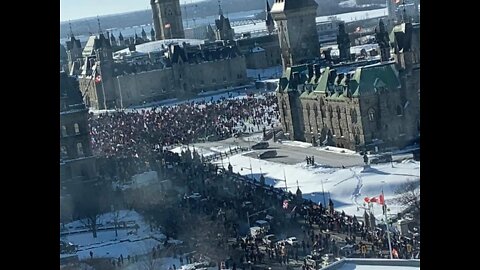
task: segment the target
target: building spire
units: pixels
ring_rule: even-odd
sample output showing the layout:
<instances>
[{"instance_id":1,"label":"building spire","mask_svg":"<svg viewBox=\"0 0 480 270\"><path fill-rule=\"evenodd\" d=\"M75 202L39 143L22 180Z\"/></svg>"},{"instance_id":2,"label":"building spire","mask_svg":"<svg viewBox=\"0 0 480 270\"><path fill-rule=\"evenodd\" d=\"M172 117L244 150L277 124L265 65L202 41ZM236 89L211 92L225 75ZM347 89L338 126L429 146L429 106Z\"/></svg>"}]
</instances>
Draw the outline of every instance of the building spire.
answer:
<instances>
[{"instance_id":1,"label":"building spire","mask_svg":"<svg viewBox=\"0 0 480 270\"><path fill-rule=\"evenodd\" d=\"M71 22L69 19L69 27L70 33L70 37L74 37L73 30L72 29Z\"/></svg>"},{"instance_id":2,"label":"building spire","mask_svg":"<svg viewBox=\"0 0 480 270\"><path fill-rule=\"evenodd\" d=\"M220 0L218 0L219 12L219 16L223 16L223 12L221 7Z\"/></svg>"},{"instance_id":3,"label":"building spire","mask_svg":"<svg viewBox=\"0 0 480 270\"><path fill-rule=\"evenodd\" d=\"M407 23L408 22L408 18L406 10L405 1L406 0L403 0L403 17L402 19L404 23Z\"/></svg>"},{"instance_id":4,"label":"building spire","mask_svg":"<svg viewBox=\"0 0 480 270\"><path fill-rule=\"evenodd\" d=\"M268 0L266 0L266 17L265 21L267 28L268 32L271 33L274 31L274 23L273 18L271 14L271 8L270 8Z\"/></svg>"},{"instance_id":5,"label":"building spire","mask_svg":"<svg viewBox=\"0 0 480 270\"><path fill-rule=\"evenodd\" d=\"M101 34L102 33L102 29L101 28L99 16L97 15L98 30L99 34Z\"/></svg>"}]
</instances>

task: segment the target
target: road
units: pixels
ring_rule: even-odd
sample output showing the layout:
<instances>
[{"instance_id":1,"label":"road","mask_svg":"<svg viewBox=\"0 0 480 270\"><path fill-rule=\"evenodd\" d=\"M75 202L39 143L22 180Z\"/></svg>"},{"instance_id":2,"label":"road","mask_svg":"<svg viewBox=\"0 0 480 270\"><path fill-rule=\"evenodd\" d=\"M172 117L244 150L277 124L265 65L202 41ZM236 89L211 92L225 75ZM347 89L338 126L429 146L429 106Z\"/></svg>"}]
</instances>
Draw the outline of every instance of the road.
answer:
<instances>
[{"instance_id":1,"label":"road","mask_svg":"<svg viewBox=\"0 0 480 270\"><path fill-rule=\"evenodd\" d=\"M269 150L276 150L278 154L276 158L267 159L271 161L286 164L297 164L305 161L306 156L314 156L315 162L324 165L334 167L343 167L360 166L364 164L362 156L353 154L345 154L330 152L311 146L293 146L280 143L276 143L269 141ZM195 146L210 150L211 147L226 146L234 146L249 147L255 143L247 141L243 138L230 138L222 141L201 143L195 144ZM252 152L244 154L246 156L257 158L257 155L266 150L255 150Z\"/></svg>"}]
</instances>

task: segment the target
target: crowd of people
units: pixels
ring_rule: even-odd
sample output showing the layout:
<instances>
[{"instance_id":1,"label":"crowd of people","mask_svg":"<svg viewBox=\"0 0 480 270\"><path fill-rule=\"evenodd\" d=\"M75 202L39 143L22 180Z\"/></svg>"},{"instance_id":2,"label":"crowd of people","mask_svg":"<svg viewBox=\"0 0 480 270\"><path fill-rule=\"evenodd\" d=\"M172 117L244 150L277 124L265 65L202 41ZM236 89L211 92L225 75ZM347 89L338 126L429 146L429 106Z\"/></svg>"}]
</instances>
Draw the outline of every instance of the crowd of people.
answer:
<instances>
[{"instance_id":1,"label":"crowd of people","mask_svg":"<svg viewBox=\"0 0 480 270\"><path fill-rule=\"evenodd\" d=\"M92 141L92 147L96 155L122 157L129 156L136 157L147 151L151 151L160 147L178 144L189 144L206 139L211 136L217 139L223 139L231 137L237 132L250 132L261 131L265 126L273 129L279 118L275 94L267 93L256 96L235 99L223 98L216 101L203 102L194 102L171 106L155 107L151 109L133 110L132 112L118 111L96 115L91 114L89 119Z\"/></svg>"},{"instance_id":2,"label":"crowd of people","mask_svg":"<svg viewBox=\"0 0 480 270\"><path fill-rule=\"evenodd\" d=\"M92 147L93 153L109 166L100 166L110 171L109 175L120 175L124 178L154 168L158 155L162 150L177 144L189 144L209 140L219 140L229 138L240 132L247 133L261 131L275 127L279 121L276 97L273 93L251 94L244 98L234 98L230 93L229 98L224 97L218 100L212 99L175 105L128 111L118 111L96 115L91 112L89 119Z\"/></svg>"}]
</instances>

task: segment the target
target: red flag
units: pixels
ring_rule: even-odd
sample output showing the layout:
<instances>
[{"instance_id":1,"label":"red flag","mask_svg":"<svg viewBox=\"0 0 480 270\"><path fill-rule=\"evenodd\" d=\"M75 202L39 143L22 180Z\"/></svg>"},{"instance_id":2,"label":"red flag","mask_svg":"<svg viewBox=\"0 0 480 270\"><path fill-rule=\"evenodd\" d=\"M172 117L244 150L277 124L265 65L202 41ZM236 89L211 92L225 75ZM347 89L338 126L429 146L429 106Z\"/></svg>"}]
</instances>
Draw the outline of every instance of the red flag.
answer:
<instances>
[{"instance_id":1,"label":"red flag","mask_svg":"<svg viewBox=\"0 0 480 270\"><path fill-rule=\"evenodd\" d=\"M374 203L372 202L378 202L378 198L376 197L372 197L371 199L370 197L370 202Z\"/></svg>"},{"instance_id":2,"label":"red flag","mask_svg":"<svg viewBox=\"0 0 480 270\"><path fill-rule=\"evenodd\" d=\"M97 75L95 78L95 82L98 83L100 83L102 79L101 76L102 75Z\"/></svg>"},{"instance_id":3,"label":"red flag","mask_svg":"<svg viewBox=\"0 0 480 270\"><path fill-rule=\"evenodd\" d=\"M399 257L398 251L394 248L392 250L392 255L393 257L398 259Z\"/></svg>"},{"instance_id":4,"label":"red flag","mask_svg":"<svg viewBox=\"0 0 480 270\"><path fill-rule=\"evenodd\" d=\"M382 205L386 204L385 203L384 196L383 192L379 197L379 202L378 203Z\"/></svg>"},{"instance_id":5,"label":"red flag","mask_svg":"<svg viewBox=\"0 0 480 270\"><path fill-rule=\"evenodd\" d=\"M366 203L370 203L370 198L369 197L365 197L364 200Z\"/></svg>"},{"instance_id":6,"label":"red flag","mask_svg":"<svg viewBox=\"0 0 480 270\"><path fill-rule=\"evenodd\" d=\"M284 200L283 203L283 207L284 209L288 209L288 200Z\"/></svg>"}]
</instances>

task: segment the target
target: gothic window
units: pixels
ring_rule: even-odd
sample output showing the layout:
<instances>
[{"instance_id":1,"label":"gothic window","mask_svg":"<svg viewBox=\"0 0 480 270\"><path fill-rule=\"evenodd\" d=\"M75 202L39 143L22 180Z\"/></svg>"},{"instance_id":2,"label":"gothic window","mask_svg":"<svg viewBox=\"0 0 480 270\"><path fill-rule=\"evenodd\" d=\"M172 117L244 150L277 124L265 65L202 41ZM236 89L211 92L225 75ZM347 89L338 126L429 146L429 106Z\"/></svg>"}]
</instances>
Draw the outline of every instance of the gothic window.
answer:
<instances>
[{"instance_id":1,"label":"gothic window","mask_svg":"<svg viewBox=\"0 0 480 270\"><path fill-rule=\"evenodd\" d=\"M309 131L311 131L310 113L310 108L309 104L306 105L307 121L307 125L308 125L306 129Z\"/></svg>"},{"instance_id":2,"label":"gothic window","mask_svg":"<svg viewBox=\"0 0 480 270\"><path fill-rule=\"evenodd\" d=\"M74 126L75 134L80 134L80 131L78 123L75 123Z\"/></svg>"},{"instance_id":3,"label":"gothic window","mask_svg":"<svg viewBox=\"0 0 480 270\"><path fill-rule=\"evenodd\" d=\"M357 124L357 113L355 109L352 109L351 112L351 122L355 124L356 122Z\"/></svg>"},{"instance_id":4,"label":"gothic window","mask_svg":"<svg viewBox=\"0 0 480 270\"><path fill-rule=\"evenodd\" d=\"M62 126L61 129L61 133L62 137L66 137L68 135L67 132L66 126Z\"/></svg>"},{"instance_id":5,"label":"gothic window","mask_svg":"<svg viewBox=\"0 0 480 270\"><path fill-rule=\"evenodd\" d=\"M323 100L320 100L320 109L321 117L324 118L326 117L325 110L325 106Z\"/></svg>"},{"instance_id":6,"label":"gothic window","mask_svg":"<svg viewBox=\"0 0 480 270\"><path fill-rule=\"evenodd\" d=\"M84 151L82 143L77 143L77 151L78 157L84 157Z\"/></svg>"},{"instance_id":7,"label":"gothic window","mask_svg":"<svg viewBox=\"0 0 480 270\"><path fill-rule=\"evenodd\" d=\"M369 121L373 122L374 120L375 122L375 110L372 108L370 108L368 112L368 115Z\"/></svg>"},{"instance_id":8,"label":"gothic window","mask_svg":"<svg viewBox=\"0 0 480 270\"><path fill-rule=\"evenodd\" d=\"M61 158L65 158L69 155L68 154L66 146L61 146L60 150Z\"/></svg>"},{"instance_id":9,"label":"gothic window","mask_svg":"<svg viewBox=\"0 0 480 270\"><path fill-rule=\"evenodd\" d=\"M289 128L287 121L287 109L285 100L283 100L282 103L282 112L284 117L284 121L285 131L288 132Z\"/></svg>"},{"instance_id":10,"label":"gothic window","mask_svg":"<svg viewBox=\"0 0 480 270\"><path fill-rule=\"evenodd\" d=\"M402 114L402 109L400 105L397 105L396 112L397 116L402 116L403 112Z\"/></svg>"}]
</instances>

